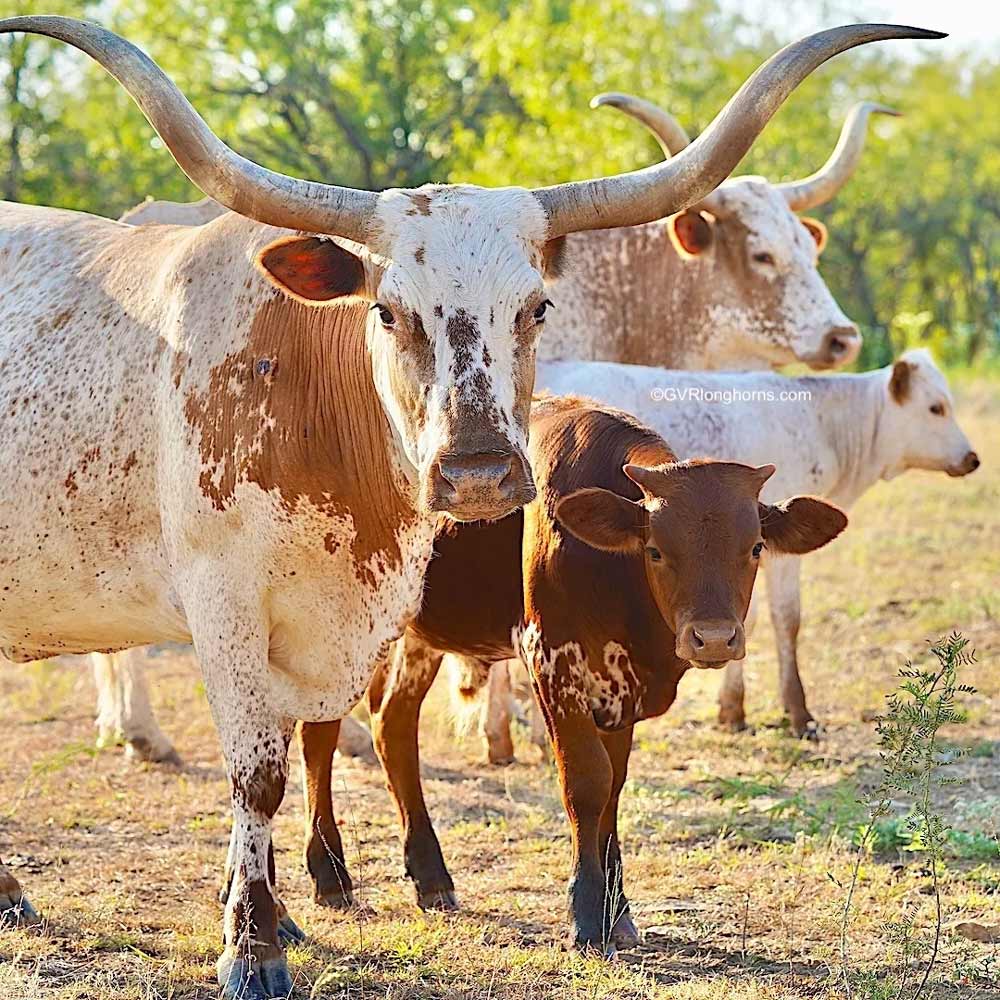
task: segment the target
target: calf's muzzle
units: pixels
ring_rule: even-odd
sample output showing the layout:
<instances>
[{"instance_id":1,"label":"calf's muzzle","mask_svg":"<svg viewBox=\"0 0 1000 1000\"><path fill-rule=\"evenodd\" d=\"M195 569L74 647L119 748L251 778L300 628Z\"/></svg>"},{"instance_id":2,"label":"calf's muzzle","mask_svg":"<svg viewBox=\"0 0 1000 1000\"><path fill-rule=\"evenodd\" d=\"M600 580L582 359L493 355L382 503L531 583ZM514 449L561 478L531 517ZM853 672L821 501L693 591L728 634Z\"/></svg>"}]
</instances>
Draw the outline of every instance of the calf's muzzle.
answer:
<instances>
[{"instance_id":1,"label":"calf's muzzle","mask_svg":"<svg viewBox=\"0 0 1000 1000\"><path fill-rule=\"evenodd\" d=\"M675 651L678 657L706 667L719 667L731 660L742 659L745 655L745 634L742 622L734 619L707 619L688 622L681 628L676 637Z\"/></svg>"},{"instance_id":2,"label":"calf's muzzle","mask_svg":"<svg viewBox=\"0 0 1000 1000\"><path fill-rule=\"evenodd\" d=\"M432 465L428 504L431 510L444 512L461 521L501 518L533 500L537 494L527 461L519 451L490 450L471 452L455 452L439 454Z\"/></svg>"},{"instance_id":3,"label":"calf's muzzle","mask_svg":"<svg viewBox=\"0 0 1000 1000\"><path fill-rule=\"evenodd\" d=\"M949 475L955 477L959 477L967 475L978 469L981 463L979 458L976 452L969 450L961 462L947 470Z\"/></svg>"}]
</instances>

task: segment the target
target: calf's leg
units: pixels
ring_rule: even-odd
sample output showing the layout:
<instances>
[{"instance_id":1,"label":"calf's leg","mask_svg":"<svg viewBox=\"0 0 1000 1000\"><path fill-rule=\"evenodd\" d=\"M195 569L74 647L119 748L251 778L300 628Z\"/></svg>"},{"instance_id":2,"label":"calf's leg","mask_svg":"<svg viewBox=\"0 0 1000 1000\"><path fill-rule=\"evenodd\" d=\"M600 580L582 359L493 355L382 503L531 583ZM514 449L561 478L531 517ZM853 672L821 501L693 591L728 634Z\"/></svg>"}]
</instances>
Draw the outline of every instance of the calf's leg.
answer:
<instances>
[{"instance_id":1,"label":"calf's leg","mask_svg":"<svg viewBox=\"0 0 1000 1000\"><path fill-rule=\"evenodd\" d=\"M732 732L740 732L747 728L745 709L745 694L743 661L728 661L724 669L722 682L720 688L718 722L724 728ZM756 591L752 597L744 625L746 638L749 639L756 621L759 601Z\"/></svg>"},{"instance_id":2,"label":"calf's leg","mask_svg":"<svg viewBox=\"0 0 1000 1000\"><path fill-rule=\"evenodd\" d=\"M601 816L600 825L600 851L605 870L607 918L612 927L612 944L619 949L626 949L639 945L641 938L631 916L629 903L624 890L624 876L617 827L618 807L621 792L627 777L627 768L632 745L633 727L611 733L602 733L600 738L612 766L612 781L610 797Z\"/></svg>"},{"instance_id":3,"label":"calf's leg","mask_svg":"<svg viewBox=\"0 0 1000 1000\"><path fill-rule=\"evenodd\" d=\"M511 731L511 687L508 661L500 661L490 665L488 686L482 725L489 763L503 765L513 763L515 755Z\"/></svg>"},{"instance_id":4,"label":"calf's leg","mask_svg":"<svg viewBox=\"0 0 1000 1000\"><path fill-rule=\"evenodd\" d=\"M354 906L353 882L347 868L340 833L334 814L332 792L332 760L338 744L341 722L302 723L300 731L306 826L304 855L306 867L313 882L315 902L336 909L348 909Z\"/></svg>"},{"instance_id":5,"label":"calf's leg","mask_svg":"<svg viewBox=\"0 0 1000 1000\"><path fill-rule=\"evenodd\" d=\"M797 642L801 613L800 558L795 556L783 556L767 560L765 567L770 613L775 632L779 669L781 695L784 709L790 721L791 733L797 737L818 738L819 728L807 707L797 661Z\"/></svg>"},{"instance_id":6,"label":"calf's leg","mask_svg":"<svg viewBox=\"0 0 1000 1000\"><path fill-rule=\"evenodd\" d=\"M0 860L0 929L11 927L21 927L40 923L40 918L37 912L24 894L21 886L17 880Z\"/></svg>"},{"instance_id":7,"label":"calf's leg","mask_svg":"<svg viewBox=\"0 0 1000 1000\"><path fill-rule=\"evenodd\" d=\"M161 731L151 704L145 668L147 655L144 649L138 648L112 654L92 653L90 659L98 692L97 745L101 747L124 744L127 756L134 760L180 765L181 760L168 737Z\"/></svg>"},{"instance_id":8,"label":"calf's leg","mask_svg":"<svg viewBox=\"0 0 1000 1000\"><path fill-rule=\"evenodd\" d=\"M424 800L420 776L418 735L420 710L424 699L440 667L442 654L432 649L409 631L395 645L388 664L377 673L368 689L368 695L375 747L384 769L389 790L396 804L403 830L405 869L415 884L418 904L421 908L447 911L459 909L452 882Z\"/></svg>"}]
</instances>

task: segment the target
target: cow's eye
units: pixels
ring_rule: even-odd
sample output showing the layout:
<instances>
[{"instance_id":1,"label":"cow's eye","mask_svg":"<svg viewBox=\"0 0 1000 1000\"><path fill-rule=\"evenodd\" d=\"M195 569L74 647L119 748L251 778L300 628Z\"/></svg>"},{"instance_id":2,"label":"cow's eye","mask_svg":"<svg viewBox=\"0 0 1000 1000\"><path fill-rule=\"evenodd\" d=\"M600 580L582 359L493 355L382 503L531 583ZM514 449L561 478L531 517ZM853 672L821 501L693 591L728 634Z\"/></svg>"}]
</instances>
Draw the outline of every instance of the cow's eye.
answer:
<instances>
[{"instance_id":1,"label":"cow's eye","mask_svg":"<svg viewBox=\"0 0 1000 1000\"><path fill-rule=\"evenodd\" d=\"M389 308L383 304L379 303L375 303L372 308L378 311L380 321L384 327L391 327L395 325L395 316Z\"/></svg>"},{"instance_id":2,"label":"cow's eye","mask_svg":"<svg viewBox=\"0 0 1000 1000\"><path fill-rule=\"evenodd\" d=\"M931 413L937 416L945 416L945 408L944 404L940 403L935 403L929 407Z\"/></svg>"},{"instance_id":3,"label":"cow's eye","mask_svg":"<svg viewBox=\"0 0 1000 1000\"><path fill-rule=\"evenodd\" d=\"M657 562L661 561L662 557L661 551L654 546L646 546L646 552L652 562Z\"/></svg>"},{"instance_id":4,"label":"cow's eye","mask_svg":"<svg viewBox=\"0 0 1000 1000\"><path fill-rule=\"evenodd\" d=\"M758 263L769 266L774 265L775 261L773 255L767 252L762 252L753 254L753 259Z\"/></svg>"},{"instance_id":5,"label":"cow's eye","mask_svg":"<svg viewBox=\"0 0 1000 1000\"><path fill-rule=\"evenodd\" d=\"M544 322L547 308L553 305L551 301L546 299L541 302L534 310L533 317L536 323L540 323Z\"/></svg>"},{"instance_id":6,"label":"cow's eye","mask_svg":"<svg viewBox=\"0 0 1000 1000\"><path fill-rule=\"evenodd\" d=\"M754 545L752 551L752 555L754 559L759 559L760 556L765 546L764 541L760 541Z\"/></svg>"}]
</instances>

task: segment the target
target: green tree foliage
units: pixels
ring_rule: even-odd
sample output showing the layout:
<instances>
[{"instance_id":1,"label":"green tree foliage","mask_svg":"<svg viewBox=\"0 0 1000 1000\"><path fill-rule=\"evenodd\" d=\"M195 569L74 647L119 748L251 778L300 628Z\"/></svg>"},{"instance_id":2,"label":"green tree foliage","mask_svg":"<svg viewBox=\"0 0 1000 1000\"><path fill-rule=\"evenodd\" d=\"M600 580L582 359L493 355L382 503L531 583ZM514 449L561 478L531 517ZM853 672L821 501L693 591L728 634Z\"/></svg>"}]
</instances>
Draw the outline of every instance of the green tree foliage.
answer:
<instances>
[{"instance_id":1,"label":"green tree foliage","mask_svg":"<svg viewBox=\"0 0 1000 1000\"><path fill-rule=\"evenodd\" d=\"M493 184L541 184L646 165L661 154L642 128L611 110L589 111L589 98L601 90L628 90L664 104L696 136L749 73L788 38L746 21L720 0L518 0L172 0L0 0L0 13L60 12L89 17L113 27L146 48L169 72L218 133L236 148L269 166L303 176L378 189L437 180ZM877 99L903 110L904 119L875 121L863 166L837 198L818 212L832 231L823 271L845 309L866 329L865 363L884 363L903 346L929 342L946 362L967 363L1000 353L1000 114L1000 62L964 55L942 56L931 44L891 43L843 55L814 74L779 113L739 170L781 180L807 175L827 158L847 109L858 99ZM66 47L37 37L3 36L0 40L0 183L7 198L116 215L147 195L184 200L198 197L122 89L99 68Z\"/></svg>"}]
</instances>

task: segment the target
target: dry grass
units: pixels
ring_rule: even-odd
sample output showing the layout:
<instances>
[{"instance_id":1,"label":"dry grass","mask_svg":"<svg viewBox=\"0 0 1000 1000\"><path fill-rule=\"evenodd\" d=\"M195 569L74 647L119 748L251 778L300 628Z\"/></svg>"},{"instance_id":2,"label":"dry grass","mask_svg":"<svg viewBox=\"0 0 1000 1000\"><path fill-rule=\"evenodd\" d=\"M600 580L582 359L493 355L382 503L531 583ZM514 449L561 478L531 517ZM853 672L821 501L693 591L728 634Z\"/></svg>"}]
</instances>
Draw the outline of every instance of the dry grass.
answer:
<instances>
[{"instance_id":1,"label":"dry grass","mask_svg":"<svg viewBox=\"0 0 1000 1000\"><path fill-rule=\"evenodd\" d=\"M863 816L854 799L874 763L874 726L861 720L892 687L903 659L923 653L926 639L960 627L980 651L968 726L954 737L976 749L959 767L969 783L956 788L941 807L959 830L943 887L947 919L1000 923L998 727L1000 701L1000 388L969 385L959 408L986 464L967 481L916 473L877 488L856 508L848 535L807 563L802 661L813 710L828 726L819 748L791 741L776 727L774 654L768 627L758 629L748 667L751 717L761 728L734 739L713 728L715 676L689 676L670 716L642 726L622 821L627 878L646 945L609 966L562 950L569 843L552 770L525 762L501 771L482 764L475 740L454 745L438 689L427 708L423 744L428 797L465 909L455 917L419 914L402 871L394 814L378 772L345 762L336 771L348 854L377 917L363 924L314 907L298 856L301 810L297 772L276 825L277 858L284 900L312 937L289 955L301 996L376 998L698 998L702 1000L843 996L836 978L843 884L850 871L850 839ZM94 752L91 681L76 665L48 664L9 670L1 677L6 765L0 777L0 848L49 920L42 930L0 933L0 999L147 1000L212 998L221 917L215 898L228 836L227 791L212 727L193 663L179 656L157 671L155 694L162 721L188 763L181 773L128 765L116 751ZM863 866L851 936L855 964L872 973L871 999L895 958L883 926L912 906L920 928L928 928L932 910L920 858L887 849ZM1000 996L1000 954L948 932L932 995L944 998ZM521 736L521 759L532 760Z\"/></svg>"}]
</instances>

